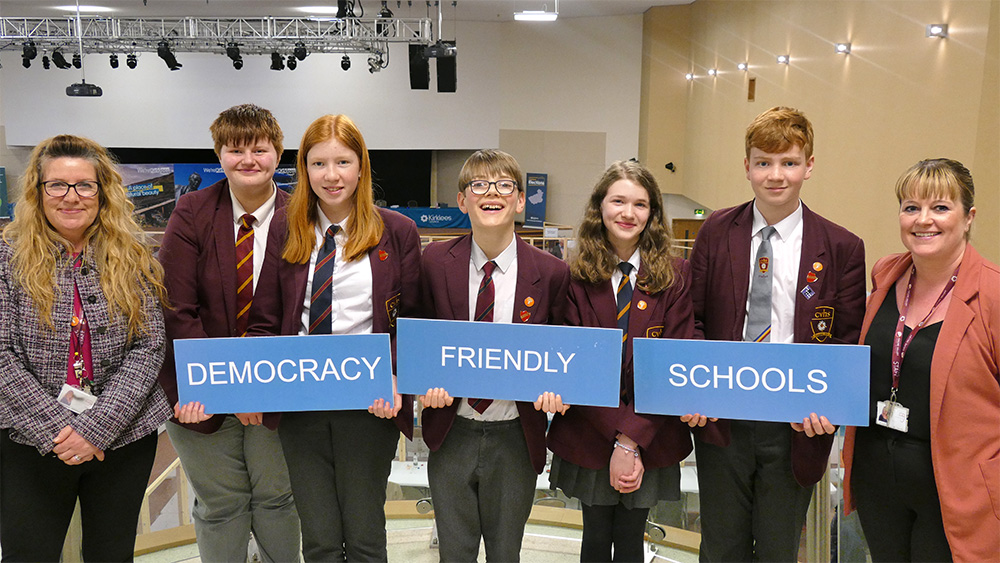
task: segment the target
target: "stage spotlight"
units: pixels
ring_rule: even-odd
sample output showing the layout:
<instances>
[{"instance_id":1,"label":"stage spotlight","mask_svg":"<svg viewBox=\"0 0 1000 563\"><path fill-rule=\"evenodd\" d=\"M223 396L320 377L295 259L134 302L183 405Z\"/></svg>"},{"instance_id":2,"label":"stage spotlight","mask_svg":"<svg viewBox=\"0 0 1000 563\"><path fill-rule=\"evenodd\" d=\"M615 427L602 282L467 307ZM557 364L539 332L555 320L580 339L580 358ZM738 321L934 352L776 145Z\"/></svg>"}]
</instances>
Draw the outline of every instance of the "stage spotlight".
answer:
<instances>
[{"instance_id":1,"label":"stage spotlight","mask_svg":"<svg viewBox=\"0 0 1000 563\"><path fill-rule=\"evenodd\" d=\"M271 53L271 62L270 69L276 71L280 71L285 68L284 59L281 54L276 51Z\"/></svg>"},{"instance_id":2,"label":"stage spotlight","mask_svg":"<svg viewBox=\"0 0 1000 563\"><path fill-rule=\"evenodd\" d=\"M26 69L30 68L31 64L31 59L24 57L22 57L22 66Z\"/></svg>"},{"instance_id":3,"label":"stage spotlight","mask_svg":"<svg viewBox=\"0 0 1000 563\"><path fill-rule=\"evenodd\" d=\"M383 23L381 21L376 24L376 33L380 36L386 36L390 35L393 29L392 24ZM382 4L381 8L377 15L377 19L389 19L393 18L393 12L388 8L386 0L382 0L381 4Z\"/></svg>"},{"instance_id":4,"label":"stage spotlight","mask_svg":"<svg viewBox=\"0 0 1000 563\"><path fill-rule=\"evenodd\" d=\"M72 59L72 64L74 68L80 69L82 66L82 58L80 54L78 53L74 53Z\"/></svg>"},{"instance_id":5,"label":"stage spotlight","mask_svg":"<svg viewBox=\"0 0 1000 563\"><path fill-rule=\"evenodd\" d=\"M298 62L295 56L293 55L289 55L287 59L287 63L286 63L289 70L295 70L297 66L297 62Z\"/></svg>"},{"instance_id":6,"label":"stage spotlight","mask_svg":"<svg viewBox=\"0 0 1000 563\"><path fill-rule=\"evenodd\" d=\"M37 49L33 41L29 40L22 43L22 64L25 68L29 68L32 60L34 60L37 56Z\"/></svg>"},{"instance_id":7,"label":"stage spotlight","mask_svg":"<svg viewBox=\"0 0 1000 563\"><path fill-rule=\"evenodd\" d=\"M294 57L301 61L305 59L307 55L306 48L304 42L300 41L295 43L295 46L293 52Z\"/></svg>"},{"instance_id":8,"label":"stage spotlight","mask_svg":"<svg viewBox=\"0 0 1000 563\"><path fill-rule=\"evenodd\" d=\"M232 60L234 69L239 70L243 67L243 61L239 47L236 43L232 42L227 44L225 51L227 56Z\"/></svg>"},{"instance_id":9,"label":"stage spotlight","mask_svg":"<svg viewBox=\"0 0 1000 563\"><path fill-rule=\"evenodd\" d=\"M344 71L348 71L351 67L351 60L349 56L345 54L342 58L341 63L341 67Z\"/></svg>"},{"instance_id":10,"label":"stage spotlight","mask_svg":"<svg viewBox=\"0 0 1000 563\"><path fill-rule=\"evenodd\" d=\"M43 69L47 70L50 69L50 60L48 56L47 55L43 55L42 59L42 63Z\"/></svg>"},{"instance_id":11,"label":"stage spotlight","mask_svg":"<svg viewBox=\"0 0 1000 563\"><path fill-rule=\"evenodd\" d=\"M126 65L131 69L135 69L137 65L137 55L134 53L129 53L126 58Z\"/></svg>"},{"instance_id":12,"label":"stage spotlight","mask_svg":"<svg viewBox=\"0 0 1000 563\"><path fill-rule=\"evenodd\" d=\"M180 69L183 65L177 61L175 56L170 49L169 43L165 40L162 40L158 42L157 54L165 63L170 70L173 71Z\"/></svg>"},{"instance_id":13,"label":"stage spotlight","mask_svg":"<svg viewBox=\"0 0 1000 563\"><path fill-rule=\"evenodd\" d=\"M111 68L115 69L119 68L119 59L117 54L112 53L109 57L109 63L111 67Z\"/></svg>"},{"instance_id":14,"label":"stage spotlight","mask_svg":"<svg viewBox=\"0 0 1000 563\"><path fill-rule=\"evenodd\" d=\"M62 53L58 49L52 53L52 62L57 68L62 69L67 69L72 66L65 58Z\"/></svg>"}]
</instances>

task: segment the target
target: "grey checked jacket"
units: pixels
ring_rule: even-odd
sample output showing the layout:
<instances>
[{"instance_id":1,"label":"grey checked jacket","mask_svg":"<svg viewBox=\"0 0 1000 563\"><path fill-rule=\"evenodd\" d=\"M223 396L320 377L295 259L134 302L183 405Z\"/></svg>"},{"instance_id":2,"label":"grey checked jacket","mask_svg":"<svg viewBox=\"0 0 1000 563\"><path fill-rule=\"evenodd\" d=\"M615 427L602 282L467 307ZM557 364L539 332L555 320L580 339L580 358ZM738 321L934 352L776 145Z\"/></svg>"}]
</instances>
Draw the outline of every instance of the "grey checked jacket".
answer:
<instances>
[{"instance_id":1,"label":"grey checked jacket","mask_svg":"<svg viewBox=\"0 0 1000 563\"><path fill-rule=\"evenodd\" d=\"M106 301L99 283L99 272L89 248L85 251L81 268L73 268L70 256L63 251L57 259L56 283L58 292L52 313L54 330L43 325L31 298L14 280L12 266L13 248L0 239L0 428L9 428L12 441L36 447L43 456L52 450L54 438L67 424L100 450L113 449L135 441L151 433L173 413L156 379L164 355L164 328L160 302L149 298L144 311L148 322L148 333L138 335L127 344L127 320L123 317L110 318ZM73 286L76 281L90 333L94 373L94 391L98 398L93 408L76 415L57 403L57 395L66 378L69 356L70 324L73 312Z\"/></svg>"}]
</instances>

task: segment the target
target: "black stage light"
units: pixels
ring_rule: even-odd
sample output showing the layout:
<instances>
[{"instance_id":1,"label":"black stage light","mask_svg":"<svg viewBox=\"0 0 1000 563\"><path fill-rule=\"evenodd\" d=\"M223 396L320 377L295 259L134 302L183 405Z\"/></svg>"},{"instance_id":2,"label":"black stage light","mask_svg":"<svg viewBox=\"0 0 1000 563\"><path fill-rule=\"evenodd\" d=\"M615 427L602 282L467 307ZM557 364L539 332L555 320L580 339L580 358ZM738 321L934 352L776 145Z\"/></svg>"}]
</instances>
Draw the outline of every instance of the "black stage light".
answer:
<instances>
[{"instance_id":1,"label":"black stage light","mask_svg":"<svg viewBox=\"0 0 1000 563\"><path fill-rule=\"evenodd\" d=\"M307 54L306 48L304 42L299 41L295 43L295 46L293 51L293 55L300 61L304 60L306 58Z\"/></svg>"},{"instance_id":2,"label":"black stage light","mask_svg":"<svg viewBox=\"0 0 1000 563\"><path fill-rule=\"evenodd\" d=\"M42 64L44 69L46 70L50 69L50 60L48 56L47 55L43 55L42 60Z\"/></svg>"},{"instance_id":3,"label":"black stage light","mask_svg":"<svg viewBox=\"0 0 1000 563\"><path fill-rule=\"evenodd\" d=\"M109 63L111 67L111 68L115 69L119 68L119 59L117 54L112 53L109 57Z\"/></svg>"},{"instance_id":4,"label":"black stage light","mask_svg":"<svg viewBox=\"0 0 1000 563\"><path fill-rule=\"evenodd\" d=\"M236 70L240 70L243 66L243 59L242 59L239 47L236 43L232 42L227 44L225 51L228 57L232 60L233 66Z\"/></svg>"},{"instance_id":5,"label":"black stage light","mask_svg":"<svg viewBox=\"0 0 1000 563\"><path fill-rule=\"evenodd\" d=\"M74 53L72 59L72 64L74 68L80 69L82 66L82 58L80 54L78 53Z\"/></svg>"},{"instance_id":6,"label":"black stage light","mask_svg":"<svg viewBox=\"0 0 1000 563\"><path fill-rule=\"evenodd\" d=\"M22 64L25 69L30 68L31 64L31 60L30 59L26 57L22 57Z\"/></svg>"},{"instance_id":7,"label":"black stage light","mask_svg":"<svg viewBox=\"0 0 1000 563\"><path fill-rule=\"evenodd\" d=\"M376 24L376 33L380 36L389 36L393 30L393 28L391 24L380 22ZM388 8L386 0L383 0L381 8L377 15L377 18L382 19L389 19L393 18L393 12Z\"/></svg>"},{"instance_id":8,"label":"black stage light","mask_svg":"<svg viewBox=\"0 0 1000 563\"><path fill-rule=\"evenodd\" d=\"M281 54L275 51L271 53L271 63L270 68L271 70L280 71L284 69L284 59Z\"/></svg>"},{"instance_id":9,"label":"black stage light","mask_svg":"<svg viewBox=\"0 0 1000 563\"><path fill-rule=\"evenodd\" d=\"M348 55L344 54L342 58L341 63L341 67L344 71L348 71L351 67L351 60Z\"/></svg>"},{"instance_id":10,"label":"black stage light","mask_svg":"<svg viewBox=\"0 0 1000 563\"><path fill-rule=\"evenodd\" d=\"M22 64L25 68L29 68L32 60L34 60L37 56L37 49L33 41L29 40L22 43Z\"/></svg>"},{"instance_id":11,"label":"black stage light","mask_svg":"<svg viewBox=\"0 0 1000 563\"><path fill-rule=\"evenodd\" d=\"M289 70L295 70L297 66L297 62L298 62L295 56L293 55L289 55L287 59L287 66Z\"/></svg>"},{"instance_id":12,"label":"black stage light","mask_svg":"<svg viewBox=\"0 0 1000 563\"><path fill-rule=\"evenodd\" d=\"M157 54L165 63L170 70L173 71L180 69L183 65L177 61L175 55L171 52L169 44L165 39L158 42Z\"/></svg>"},{"instance_id":13,"label":"black stage light","mask_svg":"<svg viewBox=\"0 0 1000 563\"><path fill-rule=\"evenodd\" d=\"M62 53L58 49L52 53L52 62L57 68L62 69L67 69L72 66L65 58Z\"/></svg>"},{"instance_id":14,"label":"black stage light","mask_svg":"<svg viewBox=\"0 0 1000 563\"><path fill-rule=\"evenodd\" d=\"M137 65L137 55L134 53L129 53L126 58L126 65L131 69L135 69Z\"/></svg>"}]
</instances>

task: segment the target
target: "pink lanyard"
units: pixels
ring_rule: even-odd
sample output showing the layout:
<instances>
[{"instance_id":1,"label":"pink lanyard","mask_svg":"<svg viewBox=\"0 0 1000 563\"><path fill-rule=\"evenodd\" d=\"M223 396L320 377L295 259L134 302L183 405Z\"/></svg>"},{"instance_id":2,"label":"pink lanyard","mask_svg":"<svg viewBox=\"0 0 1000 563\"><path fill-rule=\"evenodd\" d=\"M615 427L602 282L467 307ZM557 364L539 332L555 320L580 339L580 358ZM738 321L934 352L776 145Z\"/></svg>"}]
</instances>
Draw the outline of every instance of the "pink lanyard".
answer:
<instances>
[{"instance_id":1,"label":"pink lanyard","mask_svg":"<svg viewBox=\"0 0 1000 563\"><path fill-rule=\"evenodd\" d=\"M912 290L913 283L916 273L916 267L913 266L904 298L903 307L897 323L894 338L892 358L892 385L890 401L895 402L895 397L899 384L901 364L908 348L917 333L924 325L947 295L953 288L957 281L958 267L956 269L933 306L927 314L912 330L904 342L902 338Z\"/></svg>"}]
</instances>

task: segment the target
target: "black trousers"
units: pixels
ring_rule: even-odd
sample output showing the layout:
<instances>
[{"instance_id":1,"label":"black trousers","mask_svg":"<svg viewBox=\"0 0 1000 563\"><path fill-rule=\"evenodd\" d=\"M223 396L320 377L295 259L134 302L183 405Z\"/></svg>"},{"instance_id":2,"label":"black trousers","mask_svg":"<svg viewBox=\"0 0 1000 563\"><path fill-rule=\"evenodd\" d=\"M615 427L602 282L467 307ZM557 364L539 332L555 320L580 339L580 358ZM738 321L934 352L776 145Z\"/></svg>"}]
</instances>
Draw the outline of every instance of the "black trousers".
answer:
<instances>
[{"instance_id":1,"label":"black trousers","mask_svg":"<svg viewBox=\"0 0 1000 563\"><path fill-rule=\"evenodd\" d=\"M944 530L939 500L934 477L929 442L913 439L901 433L894 437L879 429L859 428L856 437L851 485L862 527L874 562L900 562L907 561L940 562L953 560Z\"/></svg>"},{"instance_id":2,"label":"black trousers","mask_svg":"<svg viewBox=\"0 0 1000 563\"><path fill-rule=\"evenodd\" d=\"M139 513L156 452L157 437L155 433L117 449L106 451L104 461L94 460L70 467L53 455L41 456L34 447L18 444L10 440L8 429L0 430L0 544L4 561L58 562L67 531L78 497L81 505L83 557L85 561L132 561Z\"/></svg>"},{"instance_id":3,"label":"black trousers","mask_svg":"<svg viewBox=\"0 0 1000 563\"><path fill-rule=\"evenodd\" d=\"M360 410L345 411L296 412L283 414L279 429L279 434L288 470L293 495L301 524L303 558L307 561L387 561L385 517L386 486L400 433L394 422Z\"/></svg>"},{"instance_id":4,"label":"black trousers","mask_svg":"<svg viewBox=\"0 0 1000 563\"><path fill-rule=\"evenodd\" d=\"M582 505L583 530L580 561L584 563L594 562L639 563L644 562L644 542L645 526L649 510L645 508L628 509L622 503L612 506L602 506Z\"/></svg>"}]
</instances>

